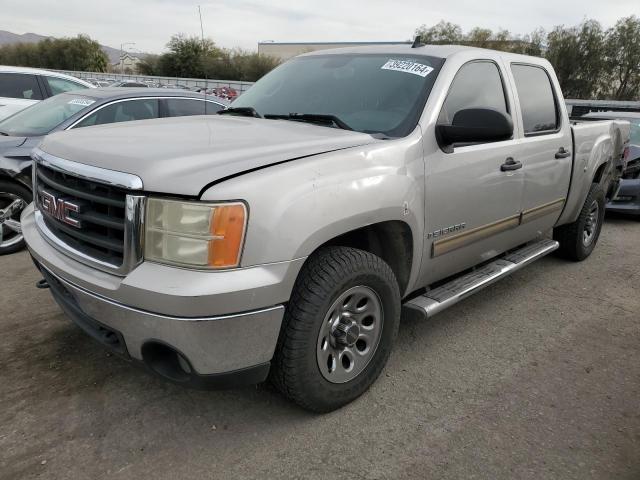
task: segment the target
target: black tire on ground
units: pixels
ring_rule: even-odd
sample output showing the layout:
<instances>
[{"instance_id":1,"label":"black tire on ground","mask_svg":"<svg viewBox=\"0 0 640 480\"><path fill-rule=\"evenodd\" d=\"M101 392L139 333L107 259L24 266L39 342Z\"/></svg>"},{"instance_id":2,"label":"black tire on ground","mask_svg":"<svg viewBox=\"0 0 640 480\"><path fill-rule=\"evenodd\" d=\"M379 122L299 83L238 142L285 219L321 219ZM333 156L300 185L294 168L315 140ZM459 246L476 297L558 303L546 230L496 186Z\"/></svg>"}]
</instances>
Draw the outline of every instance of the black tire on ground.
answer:
<instances>
[{"instance_id":1,"label":"black tire on ground","mask_svg":"<svg viewBox=\"0 0 640 480\"><path fill-rule=\"evenodd\" d=\"M590 188L588 195L578 217L575 222L557 227L553 231L553 238L561 244L557 254L563 257L575 261L581 261L587 258L592 252L598 240L603 223L605 211L605 195L600 185L594 182ZM585 241L585 233L589 227L592 229L592 234L589 238L589 242ZM598 209L597 214L593 213L595 204Z\"/></svg>"},{"instance_id":2,"label":"black tire on ground","mask_svg":"<svg viewBox=\"0 0 640 480\"><path fill-rule=\"evenodd\" d=\"M24 200L25 205L31 203L32 199L32 194L31 190L22 185L10 180L0 180L0 200L4 201L2 193L8 193ZM16 243L3 247L0 241L0 255L10 254L20 250L26 246L23 238L22 240ZM0 225L0 228L4 228L4 231L8 231L7 227ZM16 215L11 218L19 220L19 215ZM0 209L4 207L5 205L0 204Z\"/></svg>"},{"instance_id":3,"label":"black tire on ground","mask_svg":"<svg viewBox=\"0 0 640 480\"><path fill-rule=\"evenodd\" d=\"M345 247L326 247L313 254L305 264L296 281L290 301L287 306L270 374L271 381L286 397L306 409L316 412L328 412L339 408L355 399L368 389L380 374L388 359L398 330L401 308L399 287L393 271L382 259L366 251ZM343 383L334 383L327 380L320 371L317 349L320 341L321 328L327 328L325 320L335 302L350 289L363 286L374 291L378 298L382 313L381 330L377 344L363 370L350 380Z\"/></svg>"}]
</instances>

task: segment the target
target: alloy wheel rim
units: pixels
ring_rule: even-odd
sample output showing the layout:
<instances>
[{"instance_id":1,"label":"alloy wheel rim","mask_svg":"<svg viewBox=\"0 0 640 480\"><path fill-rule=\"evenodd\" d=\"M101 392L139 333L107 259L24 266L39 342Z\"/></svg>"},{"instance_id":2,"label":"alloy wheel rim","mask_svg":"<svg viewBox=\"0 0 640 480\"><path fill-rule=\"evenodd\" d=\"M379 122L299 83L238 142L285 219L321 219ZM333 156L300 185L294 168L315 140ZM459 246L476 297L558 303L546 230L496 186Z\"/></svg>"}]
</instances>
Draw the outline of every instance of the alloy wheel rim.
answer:
<instances>
[{"instance_id":1,"label":"alloy wheel rim","mask_svg":"<svg viewBox=\"0 0 640 480\"><path fill-rule=\"evenodd\" d=\"M345 291L334 301L324 318L318 334L316 355L318 367L323 377L331 383L345 383L357 377L367 366L375 354L381 337L384 318L382 304L378 295L374 290L366 286L356 286Z\"/></svg>"},{"instance_id":2,"label":"alloy wheel rim","mask_svg":"<svg viewBox=\"0 0 640 480\"><path fill-rule=\"evenodd\" d=\"M586 218L585 225L583 231L583 238L582 236L583 245L588 247L592 244L596 235L598 225L599 221L599 211L600 209L597 201L594 200L589 208L589 212Z\"/></svg>"},{"instance_id":3,"label":"alloy wheel rim","mask_svg":"<svg viewBox=\"0 0 640 480\"><path fill-rule=\"evenodd\" d=\"M27 203L20 196L7 192L0 192L0 248L6 248L16 244L23 240L23 236L20 221L20 216Z\"/></svg>"}]
</instances>

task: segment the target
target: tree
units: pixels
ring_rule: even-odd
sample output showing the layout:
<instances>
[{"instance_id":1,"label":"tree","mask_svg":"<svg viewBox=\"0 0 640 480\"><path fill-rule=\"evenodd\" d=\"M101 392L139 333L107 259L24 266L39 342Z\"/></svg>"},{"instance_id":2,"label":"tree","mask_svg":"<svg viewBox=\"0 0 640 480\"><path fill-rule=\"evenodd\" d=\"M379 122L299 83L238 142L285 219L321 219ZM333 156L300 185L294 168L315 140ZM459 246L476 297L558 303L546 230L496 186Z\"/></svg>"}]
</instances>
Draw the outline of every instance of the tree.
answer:
<instances>
[{"instance_id":1,"label":"tree","mask_svg":"<svg viewBox=\"0 0 640 480\"><path fill-rule=\"evenodd\" d=\"M439 23L432 27L428 27L424 24L416 29L415 34L420 36L423 43L431 44L435 43L444 44L451 44L460 43L463 39L461 26L442 20Z\"/></svg>"},{"instance_id":2,"label":"tree","mask_svg":"<svg viewBox=\"0 0 640 480\"><path fill-rule=\"evenodd\" d=\"M231 50L218 48L212 40L208 39L203 40L196 37L189 37L179 34L173 36L167 45L169 51L159 56L148 55L138 67L143 74L164 76L206 78L222 80L255 81L278 65L280 61L272 57L249 52L239 49Z\"/></svg>"},{"instance_id":3,"label":"tree","mask_svg":"<svg viewBox=\"0 0 640 480\"><path fill-rule=\"evenodd\" d=\"M594 98L598 93L602 84L605 71L605 35L600 24L594 20L589 20L576 27L557 26L548 34L547 49L545 56L553 65L566 98Z\"/></svg>"},{"instance_id":4,"label":"tree","mask_svg":"<svg viewBox=\"0 0 640 480\"><path fill-rule=\"evenodd\" d=\"M607 33L606 50L606 69L608 73L608 88L604 89L608 97L620 100L631 100L640 98L640 18L633 16L620 19Z\"/></svg>"},{"instance_id":5,"label":"tree","mask_svg":"<svg viewBox=\"0 0 640 480\"><path fill-rule=\"evenodd\" d=\"M103 52L99 43L84 35L79 35L74 38L53 39L49 38L34 44L16 44L0 47L0 64L69 70L76 70L105 72L108 64L108 56Z\"/></svg>"},{"instance_id":6,"label":"tree","mask_svg":"<svg viewBox=\"0 0 640 480\"><path fill-rule=\"evenodd\" d=\"M146 54L141 60L137 67L140 74L153 76L160 75L159 66L159 62L160 56L153 54Z\"/></svg>"},{"instance_id":7,"label":"tree","mask_svg":"<svg viewBox=\"0 0 640 480\"><path fill-rule=\"evenodd\" d=\"M162 56L160 63L164 71L164 75L170 76L191 77L201 78L205 76L204 65L205 59L219 56L221 52L215 45L213 41L209 39L202 40L196 37L185 37L182 33L171 37L167 45L169 53Z\"/></svg>"}]
</instances>

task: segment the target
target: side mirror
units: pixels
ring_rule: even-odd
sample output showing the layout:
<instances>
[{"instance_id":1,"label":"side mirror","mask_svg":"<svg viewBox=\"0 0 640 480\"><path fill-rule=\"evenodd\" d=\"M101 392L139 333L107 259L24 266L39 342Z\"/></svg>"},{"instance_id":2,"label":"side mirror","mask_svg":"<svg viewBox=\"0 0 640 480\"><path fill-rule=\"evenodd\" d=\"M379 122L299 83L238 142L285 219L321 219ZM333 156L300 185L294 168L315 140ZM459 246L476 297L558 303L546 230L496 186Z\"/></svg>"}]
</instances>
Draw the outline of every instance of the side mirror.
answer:
<instances>
[{"instance_id":1,"label":"side mirror","mask_svg":"<svg viewBox=\"0 0 640 480\"><path fill-rule=\"evenodd\" d=\"M513 134L513 122L510 116L494 109L486 108L472 108L460 110L455 114L451 125L436 125L436 132L441 143L448 145L463 143L479 143L506 140L511 138Z\"/></svg>"}]
</instances>

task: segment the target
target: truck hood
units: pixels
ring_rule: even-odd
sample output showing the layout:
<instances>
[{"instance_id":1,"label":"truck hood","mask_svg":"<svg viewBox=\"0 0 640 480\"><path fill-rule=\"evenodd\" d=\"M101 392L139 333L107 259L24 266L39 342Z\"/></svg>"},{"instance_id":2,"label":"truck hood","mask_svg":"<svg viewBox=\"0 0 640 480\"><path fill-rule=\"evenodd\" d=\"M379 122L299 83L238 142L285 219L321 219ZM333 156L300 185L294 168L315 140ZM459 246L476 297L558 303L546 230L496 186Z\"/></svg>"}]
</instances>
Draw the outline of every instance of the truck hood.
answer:
<instances>
[{"instance_id":1,"label":"truck hood","mask_svg":"<svg viewBox=\"0 0 640 480\"><path fill-rule=\"evenodd\" d=\"M209 183L235 174L289 160L297 159L331 151L363 145L379 141L367 134L291 121L225 116L197 116L139 121L84 128L50 134L39 147L45 152L64 159L112 170L134 174L141 178L146 191L195 196Z\"/></svg>"}]
</instances>

